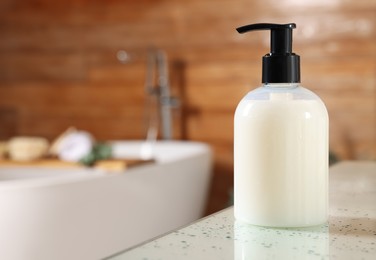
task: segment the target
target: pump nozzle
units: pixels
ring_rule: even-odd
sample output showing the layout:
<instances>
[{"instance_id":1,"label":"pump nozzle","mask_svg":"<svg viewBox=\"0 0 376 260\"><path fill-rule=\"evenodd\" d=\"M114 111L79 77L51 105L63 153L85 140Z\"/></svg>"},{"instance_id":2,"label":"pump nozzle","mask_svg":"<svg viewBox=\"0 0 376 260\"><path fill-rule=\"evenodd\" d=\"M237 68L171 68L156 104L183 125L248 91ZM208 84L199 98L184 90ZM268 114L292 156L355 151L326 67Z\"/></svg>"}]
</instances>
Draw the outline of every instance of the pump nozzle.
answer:
<instances>
[{"instance_id":1,"label":"pump nozzle","mask_svg":"<svg viewBox=\"0 0 376 260\"><path fill-rule=\"evenodd\" d=\"M296 24L293 23L285 24L257 23L259 24L252 24L240 27L236 29L239 33L244 33L256 30L271 30L270 53L263 56L263 64L262 83L291 83L300 82L300 57L294 53L292 53L292 30L296 28Z\"/></svg>"}]
</instances>

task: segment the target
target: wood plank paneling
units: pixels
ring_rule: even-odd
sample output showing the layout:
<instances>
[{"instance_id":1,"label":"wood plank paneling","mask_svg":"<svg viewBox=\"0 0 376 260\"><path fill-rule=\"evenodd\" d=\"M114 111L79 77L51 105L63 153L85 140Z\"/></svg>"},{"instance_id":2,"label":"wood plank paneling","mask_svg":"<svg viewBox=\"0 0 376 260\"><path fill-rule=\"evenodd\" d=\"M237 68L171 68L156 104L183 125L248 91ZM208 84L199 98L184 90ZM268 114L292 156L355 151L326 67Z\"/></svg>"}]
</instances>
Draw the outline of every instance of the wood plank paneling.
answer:
<instances>
[{"instance_id":1,"label":"wood plank paneling","mask_svg":"<svg viewBox=\"0 0 376 260\"><path fill-rule=\"evenodd\" d=\"M0 120L1 124L0 131L0 139L1 141L6 140L18 134L18 122L19 118L18 115L17 110L12 107L0 106Z\"/></svg>"},{"instance_id":2,"label":"wood plank paneling","mask_svg":"<svg viewBox=\"0 0 376 260\"><path fill-rule=\"evenodd\" d=\"M316 92L327 105L330 117L330 149L343 159L376 159L376 0L303 1L281 0L276 5L274 0L219 0L215 2L203 0L142 0L136 1L124 0L78 0L57 1L39 0L5 0L0 3L0 138L8 138L13 134L42 135L51 139L71 125L91 131L98 139L144 138L145 134L145 107L146 97L144 90L147 51L152 47L164 49L168 53L172 93L180 98L180 107L173 112L175 137L208 142L215 153L215 170L208 213L215 211L226 205L231 190L233 161L232 154L233 114L240 99L249 91L260 85L261 77L261 56L269 52L269 33L264 32L242 35L236 34L235 27L254 22L295 22L298 26L294 33L294 49L302 58L302 85ZM131 57L128 63L122 65L116 58L116 52L121 49L127 51Z\"/></svg>"},{"instance_id":3,"label":"wood plank paneling","mask_svg":"<svg viewBox=\"0 0 376 260\"><path fill-rule=\"evenodd\" d=\"M91 84L66 83L58 82L44 82L42 83L35 82L16 84L6 84L0 85L0 96L7 97L0 99L0 105L12 105L29 107L43 102L47 106L54 106L58 105L63 106L72 106L76 105L89 106L122 106L127 107L127 103L132 106L137 105L145 101L145 96L143 87L124 86L120 83L116 84L112 83L104 84L99 83Z\"/></svg>"},{"instance_id":4,"label":"wood plank paneling","mask_svg":"<svg viewBox=\"0 0 376 260\"><path fill-rule=\"evenodd\" d=\"M85 64L82 56L80 52L66 53L45 53L23 52L6 52L2 51L0 54L0 69L1 67L0 79L2 82L7 81L30 81L34 80L45 81L51 80L66 81L73 81L82 80L85 76Z\"/></svg>"}]
</instances>

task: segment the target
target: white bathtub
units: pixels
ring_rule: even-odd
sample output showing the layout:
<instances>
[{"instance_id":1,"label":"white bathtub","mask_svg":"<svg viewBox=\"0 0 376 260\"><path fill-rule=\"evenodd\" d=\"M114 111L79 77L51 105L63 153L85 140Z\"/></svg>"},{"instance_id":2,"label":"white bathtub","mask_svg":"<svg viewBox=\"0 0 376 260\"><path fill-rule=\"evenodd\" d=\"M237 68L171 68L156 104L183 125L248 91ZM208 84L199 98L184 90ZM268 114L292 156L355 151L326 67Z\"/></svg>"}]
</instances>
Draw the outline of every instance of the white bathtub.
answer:
<instances>
[{"instance_id":1,"label":"white bathtub","mask_svg":"<svg viewBox=\"0 0 376 260\"><path fill-rule=\"evenodd\" d=\"M14 168L0 168L0 259L41 260L101 259L146 240L196 220L202 216L206 201L211 174L211 152L206 144L192 142L157 142L152 150L156 160L156 164L148 164L132 168L121 174L107 174L87 169L78 169ZM117 157L133 157L140 153L141 141L114 142L114 152Z\"/></svg>"}]
</instances>

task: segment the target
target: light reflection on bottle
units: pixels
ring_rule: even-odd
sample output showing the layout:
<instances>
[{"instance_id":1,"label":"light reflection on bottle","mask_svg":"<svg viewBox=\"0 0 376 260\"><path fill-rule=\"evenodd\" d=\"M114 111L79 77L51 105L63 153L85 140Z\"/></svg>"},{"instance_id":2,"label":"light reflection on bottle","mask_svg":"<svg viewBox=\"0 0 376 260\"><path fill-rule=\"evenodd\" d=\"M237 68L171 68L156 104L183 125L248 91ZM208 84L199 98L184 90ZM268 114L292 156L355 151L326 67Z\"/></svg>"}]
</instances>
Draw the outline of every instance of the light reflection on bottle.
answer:
<instances>
[{"instance_id":1,"label":"light reflection on bottle","mask_svg":"<svg viewBox=\"0 0 376 260\"><path fill-rule=\"evenodd\" d=\"M234 229L234 259L238 260L257 259L300 259L324 259L329 256L329 232L328 225L306 228L267 228L249 225L243 223L235 220Z\"/></svg>"}]
</instances>

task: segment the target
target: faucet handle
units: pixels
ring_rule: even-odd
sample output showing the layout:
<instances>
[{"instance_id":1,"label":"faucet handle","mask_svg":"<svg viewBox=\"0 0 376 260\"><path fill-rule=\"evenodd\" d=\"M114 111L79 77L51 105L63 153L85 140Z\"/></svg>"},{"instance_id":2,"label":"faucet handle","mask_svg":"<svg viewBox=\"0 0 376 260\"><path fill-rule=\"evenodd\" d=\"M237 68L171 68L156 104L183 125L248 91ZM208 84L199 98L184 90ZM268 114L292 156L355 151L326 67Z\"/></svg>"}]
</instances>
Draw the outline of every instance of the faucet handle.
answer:
<instances>
[{"instance_id":1,"label":"faucet handle","mask_svg":"<svg viewBox=\"0 0 376 260\"><path fill-rule=\"evenodd\" d=\"M181 103L179 99L179 98L171 96L167 97L161 97L160 100L160 104L163 106L168 106L173 108L177 108L180 107Z\"/></svg>"}]
</instances>

